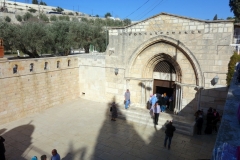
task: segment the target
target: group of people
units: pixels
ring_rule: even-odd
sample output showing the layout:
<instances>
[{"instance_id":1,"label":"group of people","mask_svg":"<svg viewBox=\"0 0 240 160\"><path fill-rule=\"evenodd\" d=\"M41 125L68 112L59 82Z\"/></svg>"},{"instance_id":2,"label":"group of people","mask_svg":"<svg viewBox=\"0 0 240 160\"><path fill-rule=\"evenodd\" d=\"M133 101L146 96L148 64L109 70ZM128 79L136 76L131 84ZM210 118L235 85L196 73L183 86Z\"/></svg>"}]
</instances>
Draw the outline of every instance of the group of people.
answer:
<instances>
[{"instance_id":1,"label":"group of people","mask_svg":"<svg viewBox=\"0 0 240 160\"><path fill-rule=\"evenodd\" d=\"M162 96L157 97L157 94L151 96L149 100L149 102L151 105L151 109L154 114L154 121L157 126L158 124L158 120L160 111L161 112L165 112L167 106L171 106L168 108L171 110L173 109L172 104L173 99L172 97L168 98L165 92ZM166 129L165 132L164 147L168 147L168 149L170 149L172 137L173 137L173 134L176 129L172 124L172 121L170 121L165 125ZM110 119L115 122L118 115L117 110L117 105L114 101L111 105L110 110L112 114L112 118ZM128 109L130 104L130 93L129 89L127 89L124 95L124 99L125 109Z\"/></svg>"},{"instance_id":2,"label":"group of people","mask_svg":"<svg viewBox=\"0 0 240 160\"><path fill-rule=\"evenodd\" d=\"M151 110L152 106L154 106L157 102L159 106L160 104L161 112L166 112L166 109L170 109L168 110L173 111L173 98L172 96L168 97L166 93L162 94L163 95L159 94L156 94L152 95L151 93L148 103L150 107L149 107Z\"/></svg>"},{"instance_id":3,"label":"group of people","mask_svg":"<svg viewBox=\"0 0 240 160\"><path fill-rule=\"evenodd\" d=\"M207 112L206 119L206 127L204 131L205 134L212 134L213 131L217 132L218 131L217 124L220 120L220 115L217 111L217 110L210 107ZM198 134L200 135L202 131L203 121L204 123L203 114L203 110L198 110L195 114L196 125L197 133Z\"/></svg>"},{"instance_id":4,"label":"group of people","mask_svg":"<svg viewBox=\"0 0 240 160\"><path fill-rule=\"evenodd\" d=\"M0 137L0 160L6 160L5 156L6 148L5 150L5 146L4 144L5 140L1 135ZM52 155L51 160L60 160L60 156L57 151L58 150L54 149L52 151ZM47 160L47 156L45 155L43 155L39 158L41 158L41 160ZM30 159L33 160L38 160L37 156L34 156Z\"/></svg>"},{"instance_id":5,"label":"group of people","mask_svg":"<svg viewBox=\"0 0 240 160\"><path fill-rule=\"evenodd\" d=\"M58 150L54 149L52 151L52 155L51 160L60 160L60 156L57 151ZM43 155L39 158L41 158L41 160L47 160L47 156L45 155ZM33 156L31 160L38 160L37 156Z\"/></svg>"}]
</instances>

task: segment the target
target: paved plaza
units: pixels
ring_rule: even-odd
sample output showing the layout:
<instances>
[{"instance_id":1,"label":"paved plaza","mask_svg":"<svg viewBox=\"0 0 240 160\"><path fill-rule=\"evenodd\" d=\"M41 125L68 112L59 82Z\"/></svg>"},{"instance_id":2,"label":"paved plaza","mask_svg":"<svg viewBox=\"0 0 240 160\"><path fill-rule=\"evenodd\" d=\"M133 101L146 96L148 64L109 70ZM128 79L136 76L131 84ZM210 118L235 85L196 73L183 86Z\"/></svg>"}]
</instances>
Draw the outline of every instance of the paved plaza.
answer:
<instances>
[{"instance_id":1,"label":"paved plaza","mask_svg":"<svg viewBox=\"0 0 240 160\"><path fill-rule=\"evenodd\" d=\"M60 155L62 160L87 160L91 159L102 160L108 160L117 159L121 160L125 159L132 160L138 159L155 160L178 160L210 159L212 150L214 146L216 135L202 135L186 136L181 134L175 133L172 142L171 151L163 147L164 135L164 130L138 124L119 119L115 122L111 121L109 115L109 106L105 103L93 102L82 99L78 99L73 101L66 103L44 110L40 113L34 113L22 119L6 124L0 126L0 134L6 139L5 144L7 160L30 160L32 156L37 156L39 159L41 155L46 154L49 160L52 149L56 148Z\"/></svg>"}]
</instances>

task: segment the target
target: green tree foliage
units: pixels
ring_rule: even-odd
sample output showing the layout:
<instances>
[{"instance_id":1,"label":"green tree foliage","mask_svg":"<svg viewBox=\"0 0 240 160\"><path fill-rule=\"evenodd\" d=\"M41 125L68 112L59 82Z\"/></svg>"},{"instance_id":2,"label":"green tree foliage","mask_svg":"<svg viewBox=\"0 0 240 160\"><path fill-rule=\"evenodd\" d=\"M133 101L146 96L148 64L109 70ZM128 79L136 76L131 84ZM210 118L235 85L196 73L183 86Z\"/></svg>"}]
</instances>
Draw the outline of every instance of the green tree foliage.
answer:
<instances>
[{"instance_id":1,"label":"green tree foliage","mask_svg":"<svg viewBox=\"0 0 240 160\"><path fill-rule=\"evenodd\" d=\"M16 17L17 21L22 22L22 18L21 15L16 15Z\"/></svg>"},{"instance_id":2,"label":"green tree foliage","mask_svg":"<svg viewBox=\"0 0 240 160\"><path fill-rule=\"evenodd\" d=\"M8 16L6 16L5 19L6 22L11 22L11 18Z\"/></svg>"},{"instance_id":3,"label":"green tree foliage","mask_svg":"<svg viewBox=\"0 0 240 160\"><path fill-rule=\"evenodd\" d=\"M38 0L32 0L32 4L38 4Z\"/></svg>"},{"instance_id":4,"label":"green tree foliage","mask_svg":"<svg viewBox=\"0 0 240 160\"><path fill-rule=\"evenodd\" d=\"M80 22L76 20L70 21L62 20L64 21L57 21L56 15L52 15L51 18L52 23L50 24L37 20L36 22L28 20L33 16L28 12L22 18L26 21L21 24L13 24L5 22L1 22L0 28L0 32L1 38L3 38L5 43L4 44L5 48L11 50L19 50L33 58L39 57L40 53L49 53L57 55L61 54L62 55L68 55L70 52L70 48L73 47L84 48L87 54L89 51L90 44L91 45L95 46L96 50L101 52L105 51L106 47L107 37L108 36L107 31L108 26L122 26L124 25L123 21L116 21L109 19L103 20L105 19L96 18L95 20L91 19L82 18ZM56 21L52 20L55 19Z\"/></svg>"},{"instance_id":5,"label":"green tree foliage","mask_svg":"<svg viewBox=\"0 0 240 160\"><path fill-rule=\"evenodd\" d=\"M213 19L214 20L218 20L218 18L217 14L216 14Z\"/></svg>"},{"instance_id":6,"label":"green tree foliage","mask_svg":"<svg viewBox=\"0 0 240 160\"><path fill-rule=\"evenodd\" d=\"M38 4L43 5L47 6L48 5L44 2L42 1Z\"/></svg>"},{"instance_id":7,"label":"green tree foliage","mask_svg":"<svg viewBox=\"0 0 240 160\"><path fill-rule=\"evenodd\" d=\"M60 16L57 18L61 21L70 21L70 20L69 16Z\"/></svg>"},{"instance_id":8,"label":"green tree foliage","mask_svg":"<svg viewBox=\"0 0 240 160\"><path fill-rule=\"evenodd\" d=\"M109 12L107 12L104 17L107 18L108 17L112 17L111 13Z\"/></svg>"},{"instance_id":9,"label":"green tree foliage","mask_svg":"<svg viewBox=\"0 0 240 160\"><path fill-rule=\"evenodd\" d=\"M13 45L15 42L15 37L13 36L17 35L17 28L16 26L18 25L14 25L10 23L6 22L1 22L0 29L0 37L4 40L4 44L3 44L5 49L7 50L14 49L14 45Z\"/></svg>"},{"instance_id":10,"label":"green tree foliage","mask_svg":"<svg viewBox=\"0 0 240 160\"><path fill-rule=\"evenodd\" d=\"M234 14L235 18L235 22L240 22L240 4L239 0L229 0L229 3L230 9Z\"/></svg>"},{"instance_id":11,"label":"green tree foliage","mask_svg":"<svg viewBox=\"0 0 240 160\"><path fill-rule=\"evenodd\" d=\"M57 16L55 15L51 15L50 18L51 21L57 21Z\"/></svg>"},{"instance_id":12,"label":"green tree foliage","mask_svg":"<svg viewBox=\"0 0 240 160\"><path fill-rule=\"evenodd\" d=\"M44 14L40 14L39 17L39 19L45 22L49 22L49 18Z\"/></svg>"},{"instance_id":13,"label":"green tree foliage","mask_svg":"<svg viewBox=\"0 0 240 160\"><path fill-rule=\"evenodd\" d=\"M74 13L70 12L69 11L68 15L74 15Z\"/></svg>"},{"instance_id":14,"label":"green tree foliage","mask_svg":"<svg viewBox=\"0 0 240 160\"><path fill-rule=\"evenodd\" d=\"M129 19L125 19L123 20L124 26L127 26L131 24L131 20Z\"/></svg>"},{"instance_id":15,"label":"green tree foliage","mask_svg":"<svg viewBox=\"0 0 240 160\"><path fill-rule=\"evenodd\" d=\"M231 80L234 74L235 66L237 62L240 62L240 55L239 55L235 52L231 57L229 62L228 65L228 71L226 81L227 81L227 85L229 86L231 82Z\"/></svg>"},{"instance_id":16,"label":"green tree foliage","mask_svg":"<svg viewBox=\"0 0 240 160\"><path fill-rule=\"evenodd\" d=\"M34 16L30 13L28 12L23 15L23 19L24 21L28 21L29 19L33 17Z\"/></svg>"},{"instance_id":17,"label":"green tree foliage","mask_svg":"<svg viewBox=\"0 0 240 160\"><path fill-rule=\"evenodd\" d=\"M65 10L63 8L59 7L57 7L56 10L58 12L63 12Z\"/></svg>"},{"instance_id":18,"label":"green tree foliage","mask_svg":"<svg viewBox=\"0 0 240 160\"><path fill-rule=\"evenodd\" d=\"M225 19L230 20L235 20L235 17L228 17Z\"/></svg>"},{"instance_id":19,"label":"green tree foliage","mask_svg":"<svg viewBox=\"0 0 240 160\"><path fill-rule=\"evenodd\" d=\"M30 11L28 12L34 13L38 10L31 8L27 10Z\"/></svg>"}]
</instances>

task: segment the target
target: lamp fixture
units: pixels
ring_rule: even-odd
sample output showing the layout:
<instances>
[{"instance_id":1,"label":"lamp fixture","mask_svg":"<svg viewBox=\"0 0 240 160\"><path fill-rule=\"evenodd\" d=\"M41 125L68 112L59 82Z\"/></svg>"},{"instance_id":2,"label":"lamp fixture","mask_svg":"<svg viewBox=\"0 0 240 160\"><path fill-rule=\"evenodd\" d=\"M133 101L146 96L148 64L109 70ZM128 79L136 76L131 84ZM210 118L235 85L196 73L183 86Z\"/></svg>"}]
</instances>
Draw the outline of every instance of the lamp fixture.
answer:
<instances>
[{"instance_id":1,"label":"lamp fixture","mask_svg":"<svg viewBox=\"0 0 240 160\"><path fill-rule=\"evenodd\" d=\"M119 70L118 68L115 68L115 75L117 75Z\"/></svg>"}]
</instances>

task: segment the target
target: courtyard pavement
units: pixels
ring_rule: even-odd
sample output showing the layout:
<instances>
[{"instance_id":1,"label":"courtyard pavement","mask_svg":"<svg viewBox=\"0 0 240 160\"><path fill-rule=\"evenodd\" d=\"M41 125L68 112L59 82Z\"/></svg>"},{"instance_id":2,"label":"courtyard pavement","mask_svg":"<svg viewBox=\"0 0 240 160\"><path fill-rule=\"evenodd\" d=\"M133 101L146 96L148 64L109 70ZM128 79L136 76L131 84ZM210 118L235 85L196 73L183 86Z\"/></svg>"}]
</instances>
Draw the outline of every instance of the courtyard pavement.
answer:
<instances>
[{"instance_id":1,"label":"courtyard pavement","mask_svg":"<svg viewBox=\"0 0 240 160\"><path fill-rule=\"evenodd\" d=\"M124 160L139 160L143 159L148 160L183 160L210 159L216 138L216 134L210 135L200 135L188 136L176 133L172 140L171 151L163 147L164 135L164 130L138 124L118 119L114 122L110 120L109 113L109 107L107 103L102 103L84 100L85 99L78 99L45 110L40 113L35 113L16 121L2 125L0 125L0 133L5 139L6 156L8 160L30 160L32 156L36 156L40 159L41 155L46 154L49 160L50 158L52 149L56 148L62 160Z\"/></svg>"}]
</instances>

